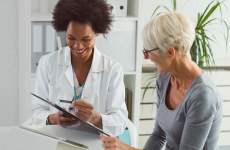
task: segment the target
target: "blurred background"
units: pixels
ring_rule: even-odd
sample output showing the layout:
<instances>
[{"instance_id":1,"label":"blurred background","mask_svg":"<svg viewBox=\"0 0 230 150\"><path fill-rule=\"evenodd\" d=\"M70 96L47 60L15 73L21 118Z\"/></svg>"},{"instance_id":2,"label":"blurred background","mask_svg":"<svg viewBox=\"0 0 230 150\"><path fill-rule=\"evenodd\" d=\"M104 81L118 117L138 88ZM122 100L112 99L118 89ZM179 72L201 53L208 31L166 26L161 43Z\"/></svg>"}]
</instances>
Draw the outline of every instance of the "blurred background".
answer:
<instances>
[{"instance_id":1,"label":"blurred background","mask_svg":"<svg viewBox=\"0 0 230 150\"><path fill-rule=\"evenodd\" d=\"M3 127L15 126L23 123L29 119L30 115L30 102L31 96L28 94L32 91L36 68L39 58L43 55L54 51L66 46L65 37L65 33L56 33L50 23L52 19L52 11L58 0L0 0L0 67L1 71L0 76L0 119L1 117L0 126ZM172 0L108 0L107 2L112 6L114 17L114 22L113 29L106 40L102 35L97 38L96 45L101 52L121 63L125 74L124 80L126 88L126 101L130 119L138 130L138 147L142 148L153 130L156 113L155 77L157 72L156 67L148 60L143 60L142 48L141 33L144 26L151 18L162 12L168 12L167 8L171 11L175 9L191 18L196 28L198 24L198 13L203 13L208 6L213 1L209 0L177 0L176 7ZM205 34L214 41L205 41L210 43L211 48L201 52L201 57L195 56L202 68L207 71L219 89L223 100L224 111L219 143L220 150L230 149L230 49L228 37L228 25L230 25L230 0L225 0L221 5L221 9L218 7L208 18L204 23L216 18L218 19L206 25L204 29L209 31ZM214 0L209 9L219 2ZM211 58L208 62L205 58ZM206 56L201 59L204 54Z\"/></svg>"}]
</instances>

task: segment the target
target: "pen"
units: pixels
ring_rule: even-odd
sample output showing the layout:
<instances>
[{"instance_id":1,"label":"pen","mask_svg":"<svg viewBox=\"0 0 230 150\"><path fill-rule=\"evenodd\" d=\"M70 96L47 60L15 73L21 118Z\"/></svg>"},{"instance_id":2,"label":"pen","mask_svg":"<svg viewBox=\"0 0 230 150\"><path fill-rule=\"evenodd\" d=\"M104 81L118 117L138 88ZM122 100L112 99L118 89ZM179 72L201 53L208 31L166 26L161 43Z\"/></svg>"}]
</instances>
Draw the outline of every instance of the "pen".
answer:
<instances>
[{"instance_id":1,"label":"pen","mask_svg":"<svg viewBox=\"0 0 230 150\"><path fill-rule=\"evenodd\" d=\"M60 100L60 102L67 103L73 104L72 103L72 101L66 100Z\"/></svg>"},{"instance_id":2,"label":"pen","mask_svg":"<svg viewBox=\"0 0 230 150\"><path fill-rule=\"evenodd\" d=\"M65 100L60 100L60 102L67 103L73 104L71 103L74 101ZM69 109L70 110L74 109L70 106Z\"/></svg>"},{"instance_id":3,"label":"pen","mask_svg":"<svg viewBox=\"0 0 230 150\"><path fill-rule=\"evenodd\" d=\"M74 101L65 100L60 100L60 102L67 103L73 104L71 103ZM70 110L74 109L70 106L69 109ZM87 98L86 96L85 98Z\"/></svg>"}]
</instances>

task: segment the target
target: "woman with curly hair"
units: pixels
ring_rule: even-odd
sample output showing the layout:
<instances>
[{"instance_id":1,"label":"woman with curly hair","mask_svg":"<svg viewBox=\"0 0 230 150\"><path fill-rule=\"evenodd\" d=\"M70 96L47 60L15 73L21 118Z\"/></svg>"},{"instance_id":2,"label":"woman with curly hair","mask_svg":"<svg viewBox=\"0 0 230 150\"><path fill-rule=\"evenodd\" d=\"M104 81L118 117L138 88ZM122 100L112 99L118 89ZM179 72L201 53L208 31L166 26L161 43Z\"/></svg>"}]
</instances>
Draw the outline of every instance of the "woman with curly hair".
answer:
<instances>
[{"instance_id":1,"label":"woman with curly hair","mask_svg":"<svg viewBox=\"0 0 230 150\"><path fill-rule=\"evenodd\" d=\"M95 46L95 39L100 34L107 35L111 29L112 23L112 15L108 4L103 0L60 0L54 8L52 24L57 31L66 31L66 41L68 46L61 49L55 52L45 55L40 59L36 74L34 93L40 96L49 98L50 101L52 101L70 111L82 119L89 122L102 129L106 132L114 136L122 134L127 124L126 120L127 116L127 111L124 99L125 95L125 89L123 81L123 71L121 65L99 52L99 51ZM74 119L67 116L48 105L34 98L32 102L33 106L32 115L33 125L44 125L46 124L53 125L57 124L62 125L70 125L78 123ZM59 100L65 100L72 101L71 105L67 103L63 103Z\"/></svg>"}]
</instances>

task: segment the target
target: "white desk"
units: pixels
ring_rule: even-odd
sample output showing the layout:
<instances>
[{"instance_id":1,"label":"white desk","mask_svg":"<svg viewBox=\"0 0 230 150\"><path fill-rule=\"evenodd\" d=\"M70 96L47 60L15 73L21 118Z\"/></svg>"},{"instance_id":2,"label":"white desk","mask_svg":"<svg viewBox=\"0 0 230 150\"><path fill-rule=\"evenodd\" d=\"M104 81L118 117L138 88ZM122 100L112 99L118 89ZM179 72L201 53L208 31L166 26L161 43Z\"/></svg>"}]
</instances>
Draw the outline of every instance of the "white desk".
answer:
<instances>
[{"instance_id":1,"label":"white desk","mask_svg":"<svg viewBox=\"0 0 230 150\"><path fill-rule=\"evenodd\" d=\"M19 128L20 127L0 127L0 150L5 150L6 146L6 144L9 148L9 143L7 144L7 142L13 143L20 145L22 145L23 148L17 150L25 150L25 147L30 144L37 145L39 146L37 147L43 147L42 149L44 150L44 145L48 143L52 143L52 148L48 148L49 150L52 149L58 150L61 147L63 147L63 142L60 142L60 140L54 139L34 132ZM59 126L37 126L35 127L31 127L31 129L35 129L36 131L45 133L58 137L64 138L72 141L75 142L89 146L91 150L104 150L101 146L101 140L98 133L92 132L91 132L89 128L86 128L82 126L73 126L70 128L63 128ZM17 132L17 134L13 135L13 138L11 130ZM56 149L54 147L56 141L57 146L58 145ZM74 150L78 150L82 148L74 148ZM9 136L11 138L8 140ZM35 139L38 138L39 140Z\"/></svg>"},{"instance_id":2,"label":"white desk","mask_svg":"<svg viewBox=\"0 0 230 150\"><path fill-rule=\"evenodd\" d=\"M0 150L5 150L5 145L7 141L9 133L10 133L11 129L11 127L0 127Z\"/></svg>"}]
</instances>

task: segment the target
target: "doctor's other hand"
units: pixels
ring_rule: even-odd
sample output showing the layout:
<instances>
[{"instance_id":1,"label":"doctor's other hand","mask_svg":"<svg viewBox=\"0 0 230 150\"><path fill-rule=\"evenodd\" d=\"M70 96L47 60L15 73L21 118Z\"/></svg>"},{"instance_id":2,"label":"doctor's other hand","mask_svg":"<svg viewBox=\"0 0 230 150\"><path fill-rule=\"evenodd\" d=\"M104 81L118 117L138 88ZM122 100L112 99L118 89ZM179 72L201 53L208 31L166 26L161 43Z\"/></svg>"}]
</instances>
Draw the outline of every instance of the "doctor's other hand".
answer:
<instances>
[{"instance_id":1,"label":"doctor's other hand","mask_svg":"<svg viewBox=\"0 0 230 150\"><path fill-rule=\"evenodd\" d=\"M74 108L75 108L75 115L84 120L84 121L88 121L95 125L96 126L102 129L102 119L100 114L95 111L94 112L94 108L93 105L85 101L81 98L80 98L76 101L72 102L71 107Z\"/></svg>"},{"instance_id":2,"label":"doctor's other hand","mask_svg":"<svg viewBox=\"0 0 230 150\"><path fill-rule=\"evenodd\" d=\"M104 149L105 150L139 150L135 148L134 148L130 146L125 143L124 143L117 138L115 137L109 137L102 134L101 133L100 137L102 141L102 146Z\"/></svg>"},{"instance_id":3,"label":"doctor's other hand","mask_svg":"<svg viewBox=\"0 0 230 150\"><path fill-rule=\"evenodd\" d=\"M73 118L66 115L61 111L58 112L54 114L52 114L48 116L48 120L50 125L60 125L64 127L69 126L76 124L78 124L78 121L77 121Z\"/></svg>"}]
</instances>

